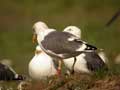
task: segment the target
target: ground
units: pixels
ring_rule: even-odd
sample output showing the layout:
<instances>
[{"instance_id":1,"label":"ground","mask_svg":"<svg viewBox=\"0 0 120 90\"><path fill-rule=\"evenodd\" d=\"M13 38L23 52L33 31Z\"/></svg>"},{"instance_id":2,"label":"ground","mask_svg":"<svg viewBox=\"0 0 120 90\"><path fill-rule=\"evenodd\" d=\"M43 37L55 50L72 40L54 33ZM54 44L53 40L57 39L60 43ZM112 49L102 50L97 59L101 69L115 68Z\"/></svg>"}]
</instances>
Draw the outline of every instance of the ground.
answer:
<instances>
[{"instance_id":1,"label":"ground","mask_svg":"<svg viewBox=\"0 0 120 90\"><path fill-rule=\"evenodd\" d=\"M120 72L119 67L120 69L120 65L118 68L114 63L116 58L120 53L120 17L115 20L111 25L112 26L106 27L105 25L119 9L120 5L120 0L66 0L0 0L0 12L1 10L0 17L0 60L5 59L9 59L12 61L13 67L17 73L22 74L29 75L28 72L28 65L30 61L34 55L35 45L33 45L31 40L32 38L32 27L35 22L40 20L41 21L45 22L50 28L54 28L57 30L62 31L66 26L70 25L74 25L80 28L82 32L82 39L96 46L96 47L104 49L104 51L108 57L109 61L112 65L111 69L112 69L113 72L115 67L119 73ZM53 81L53 83L49 85L44 83L37 83L37 84L33 82L32 85L33 88L30 90L46 90L44 89L51 90L120 90L120 74L114 75L105 75L102 78L85 75L81 75L77 74L79 75L74 75L70 77L64 78L66 77L62 77ZM16 82L15 81L11 82L0 82L0 90L2 85L3 89L1 90L16 90L17 85L21 82L20 81Z\"/></svg>"},{"instance_id":2,"label":"ground","mask_svg":"<svg viewBox=\"0 0 120 90\"><path fill-rule=\"evenodd\" d=\"M109 74L111 73L101 76L99 75L100 76L92 75L80 74L76 74L69 76L65 76L65 75L58 77L52 77L47 80L40 81L38 82L39 81L26 82L28 83L23 85L24 88L22 89L18 89L21 90L120 90L120 75L118 74ZM5 82L1 81L0 84L0 90L19 90L17 89L19 84L24 81L15 81Z\"/></svg>"},{"instance_id":3,"label":"ground","mask_svg":"<svg viewBox=\"0 0 120 90\"><path fill-rule=\"evenodd\" d=\"M84 75L76 74L74 75L73 75L69 77L61 77L57 79L50 84L42 85L41 83L33 86L34 88L34 90L120 90L120 75L112 75L108 76L108 75L104 77L100 78L95 78L94 76Z\"/></svg>"}]
</instances>

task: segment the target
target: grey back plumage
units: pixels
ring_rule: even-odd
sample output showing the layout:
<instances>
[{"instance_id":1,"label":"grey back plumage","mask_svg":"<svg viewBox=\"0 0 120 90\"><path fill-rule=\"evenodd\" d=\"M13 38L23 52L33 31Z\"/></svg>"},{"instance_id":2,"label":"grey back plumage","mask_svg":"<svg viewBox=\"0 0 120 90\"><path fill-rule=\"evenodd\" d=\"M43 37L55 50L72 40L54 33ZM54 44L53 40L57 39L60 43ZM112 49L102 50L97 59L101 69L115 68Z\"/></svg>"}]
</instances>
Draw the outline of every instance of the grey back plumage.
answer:
<instances>
[{"instance_id":1,"label":"grey back plumage","mask_svg":"<svg viewBox=\"0 0 120 90\"><path fill-rule=\"evenodd\" d=\"M61 32L55 31L50 33L46 36L45 36L44 40L41 42L42 46L47 50L47 49L52 51L53 52L57 54L62 54L66 57L65 58L73 57L78 55L82 52L80 51L75 51L78 49L84 44L87 44L75 36L67 32ZM72 40L67 40L69 39L74 39Z\"/></svg>"}]
</instances>

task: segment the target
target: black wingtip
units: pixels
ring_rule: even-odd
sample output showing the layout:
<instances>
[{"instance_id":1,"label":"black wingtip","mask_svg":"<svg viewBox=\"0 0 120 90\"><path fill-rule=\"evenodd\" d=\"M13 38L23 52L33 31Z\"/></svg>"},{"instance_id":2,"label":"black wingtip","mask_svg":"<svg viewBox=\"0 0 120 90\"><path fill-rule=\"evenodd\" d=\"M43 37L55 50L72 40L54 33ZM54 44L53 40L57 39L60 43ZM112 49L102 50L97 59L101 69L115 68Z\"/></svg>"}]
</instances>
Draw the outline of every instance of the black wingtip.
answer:
<instances>
[{"instance_id":1,"label":"black wingtip","mask_svg":"<svg viewBox=\"0 0 120 90\"><path fill-rule=\"evenodd\" d=\"M85 50L97 50L97 47L96 47L92 45L86 44L87 46Z\"/></svg>"},{"instance_id":2,"label":"black wingtip","mask_svg":"<svg viewBox=\"0 0 120 90\"><path fill-rule=\"evenodd\" d=\"M20 75L20 74L15 78L12 80L25 80L27 78L23 75Z\"/></svg>"}]
</instances>

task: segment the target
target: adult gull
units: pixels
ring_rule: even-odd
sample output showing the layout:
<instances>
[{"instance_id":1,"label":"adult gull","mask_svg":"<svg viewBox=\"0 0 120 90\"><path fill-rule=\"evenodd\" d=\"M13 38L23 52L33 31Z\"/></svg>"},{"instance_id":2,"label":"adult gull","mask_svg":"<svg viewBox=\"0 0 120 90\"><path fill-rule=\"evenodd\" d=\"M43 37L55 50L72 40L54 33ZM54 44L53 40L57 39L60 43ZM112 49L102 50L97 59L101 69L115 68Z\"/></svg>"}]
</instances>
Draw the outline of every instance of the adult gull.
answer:
<instances>
[{"instance_id":1,"label":"adult gull","mask_svg":"<svg viewBox=\"0 0 120 90\"><path fill-rule=\"evenodd\" d=\"M41 48L44 51L51 56L56 57L62 59L73 57L77 56L78 55L82 52L87 51L94 50L98 49L94 46L90 45L84 41L83 41L79 38L74 35L67 32L60 32L53 29L49 29L45 23L41 22L36 22L38 23L35 23L33 27L34 33L35 34L37 35L37 40Z\"/></svg>"},{"instance_id":2,"label":"adult gull","mask_svg":"<svg viewBox=\"0 0 120 90\"><path fill-rule=\"evenodd\" d=\"M11 80L24 80L26 78L24 76L16 73L12 68L13 67L8 66L4 64L0 63L0 80L10 81Z\"/></svg>"},{"instance_id":3,"label":"adult gull","mask_svg":"<svg viewBox=\"0 0 120 90\"><path fill-rule=\"evenodd\" d=\"M84 41L83 41L79 38L74 35L67 32L63 32L57 31L54 29L47 28L49 27L43 22L40 21L36 23L33 26L34 36L33 40L35 40L36 37L38 43L43 51L52 57L60 61L59 63L59 67L58 68L62 67L61 66L61 63L60 62L64 59L65 59L78 56L80 54L83 52L90 52L88 51L92 52L90 51L98 49L96 47L89 44Z\"/></svg>"},{"instance_id":4,"label":"adult gull","mask_svg":"<svg viewBox=\"0 0 120 90\"><path fill-rule=\"evenodd\" d=\"M94 71L101 70L99 69L107 68L106 63L105 65L104 59L100 57L97 53L98 52L93 51L91 52L84 52L77 56L76 59L76 63L74 58L70 58L66 59L63 60L65 65L69 70L75 72L73 71L80 73L88 73L88 74ZM64 32L68 32L75 35L76 36L80 38L81 38L81 31L78 27L74 26L69 26L65 28L64 31ZM103 56L102 54L101 56Z\"/></svg>"}]
</instances>

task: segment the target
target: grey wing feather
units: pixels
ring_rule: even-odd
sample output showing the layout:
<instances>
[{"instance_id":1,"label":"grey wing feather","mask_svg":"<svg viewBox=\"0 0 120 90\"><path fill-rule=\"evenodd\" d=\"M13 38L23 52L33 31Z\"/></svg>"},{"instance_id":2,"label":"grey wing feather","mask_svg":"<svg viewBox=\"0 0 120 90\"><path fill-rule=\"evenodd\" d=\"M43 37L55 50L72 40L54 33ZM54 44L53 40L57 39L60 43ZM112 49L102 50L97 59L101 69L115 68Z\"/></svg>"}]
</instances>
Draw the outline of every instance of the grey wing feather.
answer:
<instances>
[{"instance_id":1,"label":"grey wing feather","mask_svg":"<svg viewBox=\"0 0 120 90\"><path fill-rule=\"evenodd\" d=\"M99 56L96 52L86 52L88 53L84 53L86 54L85 59L86 59L88 68L92 71L96 71L104 68L105 69L107 69L107 66Z\"/></svg>"},{"instance_id":2,"label":"grey wing feather","mask_svg":"<svg viewBox=\"0 0 120 90\"><path fill-rule=\"evenodd\" d=\"M51 50L56 53L59 54L65 52L63 53L67 53L70 52L68 53L72 52L71 53L75 52L76 49L79 48L80 44L82 45L84 43L80 42L82 43L78 42L80 43L73 41L68 41L68 38L73 37L75 36L66 32L53 32L51 33L45 37L45 39L41 42L44 48L49 49L47 50Z\"/></svg>"},{"instance_id":3,"label":"grey wing feather","mask_svg":"<svg viewBox=\"0 0 120 90\"><path fill-rule=\"evenodd\" d=\"M63 57L70 58L68 57L73 57L78 55L82 53L80 52L84 52L82 51L75 51L78 49L84 44L87 46L86 50L90 50L92 48L90 47L95 48L91 46L93 45L89 45L85 42L81 40L77 37L72 34L71 34L67 32L61 32L55 31L50 33L44 38L44 39L41 43L44 49L49 50L55 53L56 54L61 54L65 56ZM67 40L70 39L72 40Z\"/></svg>"}]
</instances>

